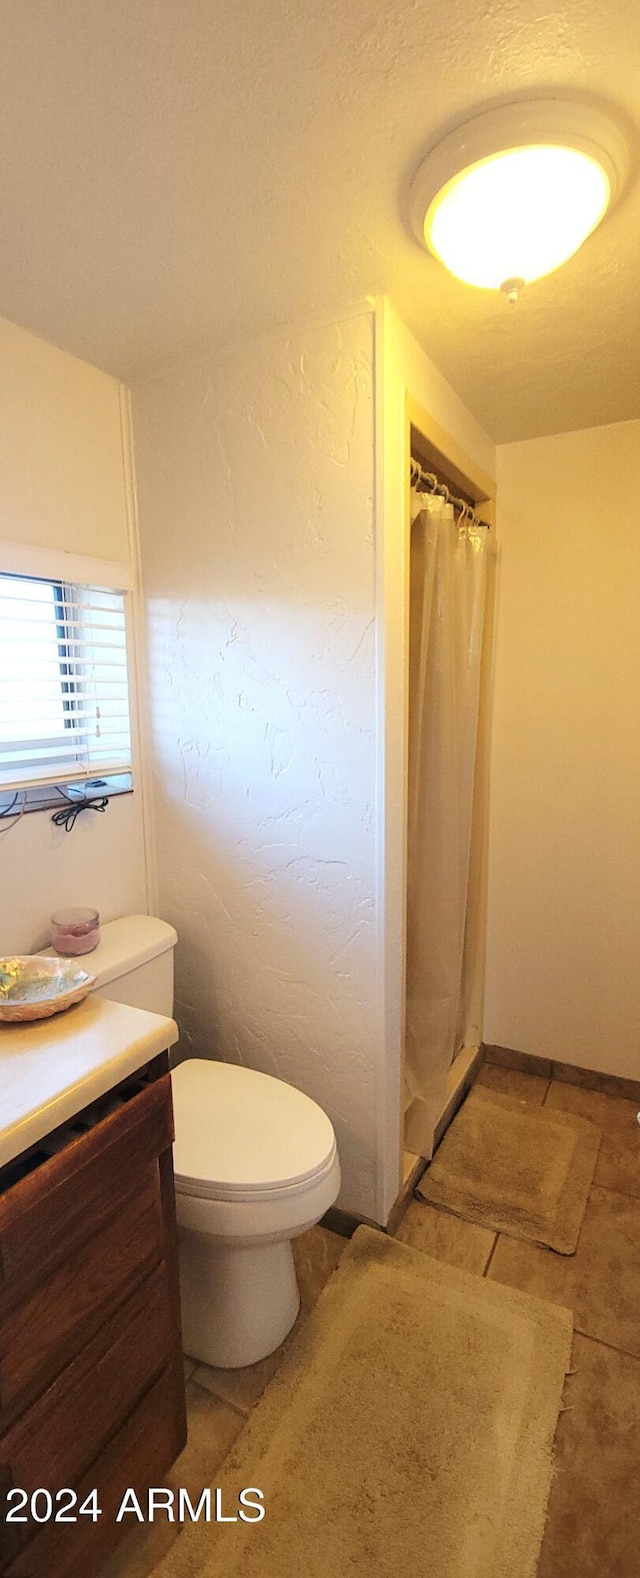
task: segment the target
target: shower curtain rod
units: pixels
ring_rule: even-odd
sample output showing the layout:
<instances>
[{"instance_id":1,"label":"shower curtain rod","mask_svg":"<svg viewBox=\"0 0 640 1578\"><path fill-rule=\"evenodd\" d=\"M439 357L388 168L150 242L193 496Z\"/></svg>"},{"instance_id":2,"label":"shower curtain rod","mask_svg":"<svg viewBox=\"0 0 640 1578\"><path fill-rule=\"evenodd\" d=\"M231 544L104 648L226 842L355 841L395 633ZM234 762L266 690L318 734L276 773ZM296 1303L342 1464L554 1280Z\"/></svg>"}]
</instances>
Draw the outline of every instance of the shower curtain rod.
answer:
<instances>
[{"instance_id":1,"label":"shower curtain rod","mask_svg":"<svg viewBox=\"0 0 640 1578\"><path fill-rule=\"evenodd\" d=\"M481 520L477 514L467 502L452 494L446 484L439 482L435 474L425 471L418 462L411 458L410 465L410 478L412 485L416 484L421 488L444 497L445 501L451 504L454 510L458 510L461 516L468 524L490 530L488 523Z\"/></svg>"}]
</instances>

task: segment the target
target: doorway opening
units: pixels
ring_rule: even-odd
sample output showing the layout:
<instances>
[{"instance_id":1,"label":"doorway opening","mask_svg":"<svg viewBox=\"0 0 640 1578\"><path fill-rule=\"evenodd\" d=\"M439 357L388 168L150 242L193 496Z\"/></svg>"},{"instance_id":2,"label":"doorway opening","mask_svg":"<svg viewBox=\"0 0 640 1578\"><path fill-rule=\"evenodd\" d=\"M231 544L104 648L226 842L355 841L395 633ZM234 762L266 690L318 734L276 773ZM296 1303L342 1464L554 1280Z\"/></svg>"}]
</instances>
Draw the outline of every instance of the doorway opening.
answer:
<instances>
[{"instance_id":1,"label":"doorway opening","mask_svg":"<svg viewBox=\"0 0 640 1578\"><path fill-rule=\"evenodd\" d=\"M408 492L409 604L407 668L408 712L404 1118L405 1181L420 1158L428 1159L469 1086L482 1039L485 935L489 728L495 582L494 484L427 415L412 404L408 424L408 461L415 484Z\"/></svg>"}]
</instances>

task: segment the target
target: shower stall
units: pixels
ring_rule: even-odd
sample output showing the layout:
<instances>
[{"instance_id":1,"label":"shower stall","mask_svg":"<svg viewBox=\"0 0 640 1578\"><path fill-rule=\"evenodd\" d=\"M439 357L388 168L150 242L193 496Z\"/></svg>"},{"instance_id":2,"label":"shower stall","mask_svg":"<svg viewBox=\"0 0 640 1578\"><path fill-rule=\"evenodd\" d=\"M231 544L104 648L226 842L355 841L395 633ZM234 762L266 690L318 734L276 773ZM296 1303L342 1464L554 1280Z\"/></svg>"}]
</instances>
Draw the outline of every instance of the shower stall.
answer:
<instances>
[{"instance_id":1,"label":"shower stall","mask_svg":"<svg viewBox=\"0 0 640 1578\"><path fill-rule=\"evenodd\" d=\"M427 1158L465 1089L481 1034L484 925L484 886L488 716L495 553L491 498L472 470L453 465L425 432L427 417L421 427L411 426L409 537L408 694L405 1059L404 1068L404 1143L406 1152Z\"/></svg>"}]
</instances>

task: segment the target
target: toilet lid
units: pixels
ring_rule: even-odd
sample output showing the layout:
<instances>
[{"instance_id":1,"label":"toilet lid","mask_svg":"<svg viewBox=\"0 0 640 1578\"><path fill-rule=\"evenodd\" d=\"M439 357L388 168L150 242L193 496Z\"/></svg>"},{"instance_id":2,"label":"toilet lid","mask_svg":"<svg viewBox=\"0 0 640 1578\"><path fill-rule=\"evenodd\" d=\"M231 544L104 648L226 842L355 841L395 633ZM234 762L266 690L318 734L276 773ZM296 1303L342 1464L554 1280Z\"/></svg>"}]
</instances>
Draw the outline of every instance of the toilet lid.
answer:
<instances>
[{"instance_id":1,"label":"toilet lid","mask_svg":"<svg viewBox=\"0 0 640 1578\"><path fill-rule=\"evenodd\" d=\"M174 1169L177 1187L181 1192L219 1198L289 1187L313 1177L332 1161L335 1151L335 1135L329 1118L313 1100L281 1080L242 1066L191 1058L172 1071L175 1122Z\"/></svg>"}]
</instances>

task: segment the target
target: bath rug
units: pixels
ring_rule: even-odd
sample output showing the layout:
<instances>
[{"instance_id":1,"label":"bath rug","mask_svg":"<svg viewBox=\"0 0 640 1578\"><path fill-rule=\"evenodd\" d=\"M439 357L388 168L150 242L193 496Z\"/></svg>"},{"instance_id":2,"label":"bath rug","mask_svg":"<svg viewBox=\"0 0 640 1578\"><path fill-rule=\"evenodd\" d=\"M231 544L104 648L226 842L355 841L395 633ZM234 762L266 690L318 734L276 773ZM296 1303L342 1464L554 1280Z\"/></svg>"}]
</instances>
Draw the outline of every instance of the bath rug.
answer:
<instances>
[{"instance_id":1,"label":"bath rug","mask_svg":"<svg viewBox=\"0 0 640 1578\"><path fill-rule=\"evenodd\" d=\"M551 1248L563 1254L575 1253L595 1170L602 1131L587 1120L563 1111L534 1107L480 1087L473 1090L457 1114L416 1190L421 1199L486 1227Z\"/></svg>"},{"instance_id":2,"label":"bath rug","mask_svg":"<svg viewBox=\"0 0 640 1578\"><path fill-rule=\"evenodd\" d=\"M426 1578L535 1578L552 1472L552 1445L572 1343L571 1312L448 1266L364 1226L358 1230L216 1478L226 1515L245 1486L262 1490L266 1517L259 1523L187 1524L153 1578L398 1578L398 1574L424 1574Z\"/></svg>"}]
</instances>

